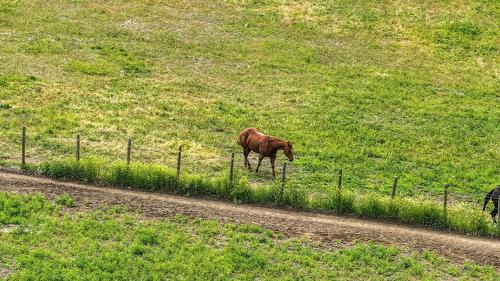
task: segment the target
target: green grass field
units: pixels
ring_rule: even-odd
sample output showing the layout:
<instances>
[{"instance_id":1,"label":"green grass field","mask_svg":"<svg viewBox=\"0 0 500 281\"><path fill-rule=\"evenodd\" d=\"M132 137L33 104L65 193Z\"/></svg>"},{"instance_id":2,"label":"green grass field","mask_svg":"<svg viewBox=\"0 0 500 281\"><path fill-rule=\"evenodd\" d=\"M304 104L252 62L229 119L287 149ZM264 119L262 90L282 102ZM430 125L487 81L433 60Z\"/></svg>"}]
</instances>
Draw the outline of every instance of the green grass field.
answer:
<instances>
[{"instance_id":1,"label":"green grass field","mask_svg":"<svg viewBox=\"0 0 500 281\"><path fill-rule=\"evenodd\" d=\"M239 131L250 125L294 143L297 158L291 168L289 185L306 190L322 191L335 184L337 170L343 167L345 186L357 190L372 190L389 195L393 175L399 176L399 193L405 195L437 196L441 194L443 185L449 181L452 200L480 203L485 192L499 183L499 142L498 5L493 1L260 1L115 1L111 2L77 1L0 1L0 164L18 163L21 126L28 126L29 161L33 163L70 157L73 153L75 134L83 134L84 156L92 155L114 160L124 157L127 137L134 139L134 161L161 163L174 166L177 146L183 144L186 157L183 168L188 171L208 175L220 174L227 169L230 152L239 152L236 141ZM269 170L259 175L247 174L254 185L270 182Z\"/></svg>"},{"instance_id":2,"label":"green grass field","mask_svg":"<svg viewBox=\"0 0 500 281\"><path fill-rule=\"evenodd\" d=\"M109 280L113 279L142 280L162 280L166 279L187 280L352 280L498 280L499 276L493 267L478 266L472 263L456 264L448 261L431 252L425 251L421 253L404 251L395 247L379 244L350 241L341 241L336 245L327 247L305 237L292 238L252 225L223 224L213 220L192 219L182 216L159 220L145 220L138 212L117 206L86 212L66 212L67 208L75 205L70 196L62 196L53 203L40 196L31 196L0 193L0 276L10 280Z\"/></svg>"}]
</instances>

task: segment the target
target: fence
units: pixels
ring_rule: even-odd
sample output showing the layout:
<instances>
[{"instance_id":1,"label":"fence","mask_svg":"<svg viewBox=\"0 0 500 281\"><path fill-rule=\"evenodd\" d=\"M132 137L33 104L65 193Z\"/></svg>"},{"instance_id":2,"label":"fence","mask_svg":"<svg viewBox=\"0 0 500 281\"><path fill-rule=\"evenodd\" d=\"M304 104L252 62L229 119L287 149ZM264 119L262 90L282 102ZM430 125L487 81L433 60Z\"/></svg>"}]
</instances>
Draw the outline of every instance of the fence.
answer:
<instances>
[{"instance_id":1,"label":"fence","mask_svg":"<svg viewBox=\"0 0 500 281\"><path fill-rule=\"evenodd\" d=\"M231 155L229 163L229 181L228 185L231 187L234 186L235 174L235 168L238 167L244 169L248 169L243 164L235 165L235 155L233 151ZM26 127L22 127L21 142L21 166L24 170L27 167L26 156L27 134ZM279 193L279 202L283 204L283 198L286 191L287 173L287 164L285 161L282 168L281 183ZM183 160L182 145L178 147L176 166L176 174L177 178L181 178L181 171ZM79 133L76 137L75 156L76 163L80 163L82 157L81 152L81 137ZM126 164L130 165L132 161L132 140L130 137L127 141L126 156ZM448 193L449 184L444 184L443 211L445 215L447 214L448 204ZM344 174L341 168L338 173L338 180L337 197L342 197L342 187ZM398 176L394 176L393 181L391 197L394 199L397 195ZM260 170L267 170L261 166Z\"/></svg>"},{"instance_id":2,"label":"fence","mask_svg":"<svg viewBox=\"0 0 500 281\"><path fill-rule=\"evenodd\" d=\"M449 184L444 184L442 205L426 199L408 198L398 194L399 177L393 176L392 183L387 189L388 197L377 193L365 193L344 188L345 179L350 177L342 168L330 175L328 182L337 181L337 188L305 191L301 186L294 186L289 180L301 176L301 170L285 162L277 165L277 175L281 171L281 178L270 181L270 165L262 165L259 171L260 177L251 176L254 186L250 186L250 180L241 180L242 170L246 168L243 159L236 161L235 156L240 154L230 153L227 162L223 164L224 176L209 177L191 173L184 168L189 166L191 157L180 144L176 149L170 145L167 149L137 144L131 139L124 139L121 162L89 162L93 157L86 157L85 148L89 143L78 134L74 143L74 161L68 162L51 160L35 165L28 163L27 146L30 142L26 128L22 128L21 138L21 169L34 169L50 177L85 181L117 186L123 186L198 196L212 196L223 199L256 204L272 204L310 210L332 212L342 214L352 214L362 217L391 220L405 223L422 225L459 231L467 234L500 236L500 227L494 227L486 221L484 213L464 205L457 204L449 209ZM145 163L137 160L138 151L147 151L148 155L154 153L155 157ZM157 160L160 153L171 155L173 157L164 159L158 164ZM257 187L256 179L260 179L266 183ZM258 161L252 158L254 170ZM113 156L120 152L115 148ZM211 168L205 165L202 171ZM40 155L34 155L35 160ZM101 174L96 170L102 169Z\"/></svg>"}]
</instances>

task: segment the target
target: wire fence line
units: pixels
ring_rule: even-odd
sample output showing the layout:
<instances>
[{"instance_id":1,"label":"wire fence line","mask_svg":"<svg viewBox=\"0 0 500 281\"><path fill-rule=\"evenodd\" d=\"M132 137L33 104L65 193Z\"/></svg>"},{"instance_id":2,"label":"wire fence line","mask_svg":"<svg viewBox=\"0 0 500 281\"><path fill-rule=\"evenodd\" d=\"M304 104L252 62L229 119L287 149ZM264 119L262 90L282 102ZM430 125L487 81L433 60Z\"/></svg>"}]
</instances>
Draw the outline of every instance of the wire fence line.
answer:
<instances>
[{"instance_id":1,"label":"wire fence line","mask_svg":"<svg viewBox=\"0 0 500 281\"><path fill-rule=\"evenodd\" d=\"M78 134L71 138L57 138L56 144L61 142L65 144L64 150L68 151L67 156L74 155L77 161L81 158L103 155L103 159L109 158L110 161L124 161L163 165L176 169L178 164L177 151L171 143L163 148L148 144L143 141L137 143L131 138L130 156L128 152L128 143L129 139L125 138L120 146L114 145L112 151L107 151L101 147L110 148L105 141L98 141L91 139L85 139L82 135ZM234 153L234 170L239 174L247 177L250 184L260 186L274 179L278 180L283 168L283 164L289 161L283 157L277 157L275 165L276 178L272 178L272 171L269 158L264 158L257 174L255 170L258 162L258 154L253 152L248 156L253 169L245 168L243 154L241 148L235 148L224 157L222 162L219 158L212 163L206 163L205 159L201 158L195 153L183 151L181 167L183 171L198 173L209 176L215 176L227 171L230 165L229 161L231 153ZM30 159L37 163L50 158L51 154L43 153L35 147L30 147L29 133L26 128L22 126L20 139L21 149L21 166L26 166ZM322 193L324 185L320 188L304 187L298 178L312 175L301 167L291 163L287 167L287 181L296 188L307 188L307 193ZM327 175L321 175L325 180L327 188L335 188L337 179L342 182L349 178L347 174L342 175L341 168ZM388 178L385 184L389 183L385 192L374 192L392 196L403 196L398 192L399 187L398 176L390 180ZM440 197L448 203L449 199L453 197L455 202L471 202L461 198L450 196L449 184L445 183ZM355 193L367 193L375 191L356 189ZM427 199L438 200L439 197L432 196ZM117 155L122 155L115 159L111 159ZM176 143L183 143L181 140ZM352 185L347 186L352 189Z\"/></svg>"},{"instance_id":2,"label":"wire fence line","mask_svg":"<svg viewBox=\"0 0 500 281\"><path fill-rule=\"evenodd\" d=\"M288 165L288 160L278 157L275 162L275 168L276 178L272 178L272 168L269 158L264 158L258 172L255 171L257 167L259 157L257 153L251 153L248 157L251 164L251 169L245 167L243 154L241 150L236 150L228 155L226 163L219 163L217 169L220 172L230 170L232 179L235 169L239 174L243 171L248 171L247 175L254 175L249 182L262 183L274 179L279 180L284 183L288 180L289 175L293 175L307 174L304 170L299 167L292 165ZM124 141L123 150L123 156L118 159L124 161L128 164L142 161L137 161L136 156L141 155L155 155L146 158L147 163L152 163L167 166L176 169L178 177L185 167L194 167L201 162L193 155L185 152L181 144L174 150L171 145L168 148L162 149L149 145L136 145L133 139L129 138ZM86 157L88 151L85 147L99 147L104 142L100 141L85 140L79 133L73 140L75 161L79 162L81 159ZM22 127L21 136L21 167L26 167L28 164L28 155L27 134L26 127ZM345 173L339 168L338 174L333 177L338 177L337 189L339 193L342 192L342 187L345 180ZM448 205L449 191L449 185L445 183L443 191L443 209L446 210ZM392 187L391 197L393 198L398 195L398 177L394 176ZM163 155L160 161L153 159L158 159L158 155ZM203 171L206 172L208 165L204 165ZM331 186L335 186L334 181Z\"/></svg>"},{"instance_id":3,"label":"wire fence line","mask_svg":"<svg viewBox=\"0 0 500 281\"><path fill-rule=\"evenodd\" d=\"M238 184L243 184L256 191L273 189L277 190L277 202L284 204L284 197L294 201L293 196L298 195L296 203L286 203L300 208L308 204L312 208L324 208L328 209L342 207L345 201L350 212L358 212L353 209L353 201L356 196L360 206L360 213L364 216L377 218L382 217L397 218L402 221L409 220L403 215L391 214L395 210L405 213L412 212L405 209L406 204L411 204L414 211L418 210L420 203L432 201L434 211L428 212L422 211L418 220L425 224L430 218L434 225L440 226L442 222L439 218L440 214L444 214L446 221L448 216L450 192L448 184L443 185L441 200L436 197L430 198L407 196L398 192L399 179L396 175L390 179L391 184L387 186L387 197L378 192L353 189L344 183L349 176L344 170L340 169L323 178L328 185L326 189L305 189L301 183L301 179L294 182L294 178L310 174L299 167L292 164L284 157L277 157L275 165L276 178L272 177L271 166L269 158L265 158L257 174L255 170L258 162L258 154L251 152L249 159L252 165L251 171L245 166L243 154L241 149L235 149L227 153L227 157L218 158L213 166L199 161L199 155L185 151L182 144L173 149L171 144L167 148L162 148L125 138L120 148L114 150L118 159L103 159L102 163L123 162L115 164L122 165L149 164L145 166L135 166L147 174L149 170L165 167L169 167L176 172L172 176L177 178L172 181L175 187L183 177L188 180L194 176L210 179L210 175L207 170L217 171L218 175L211 179L220 180L221 173L226 173L230 189L235 185L235 174L238 174L238 180L247 179L247 185L239 180ZM71 157L80 166L79 162L95 156L95 150L87 148L90 142L80 135L75 135L64 150L66 155ZM31 142L27 128L22 128L19 140L19 163L23 169L30 168L32 158L40 159L36 154L36 150L29 149ZM456 205L452 210L455 222L457 220L457 209L463 208L467 205ZM192 173L185 168L199 166L202 173ZM459 223L455 223L458 230L466 228ZM398 209L394 209L394 204L402 204ZM147 166L150 164L159 164L161 167ZM92 144L104 144L101 140ZM50 159L52 155L45 155L45 159ZM145 158L143 156L152 154L154 156ZM377 199L371 201L372 194ZM372 213L382 211L382 215ZM43 167L32 165L36 169ZM116 167L112 165L104 169ZM336 202L330 203L337 198Z\"/></svg>"},{"instance_id":4,"label":"wire fence line","mask_svg":"<svg viewBox=\"0 0 500 281\"><path fill-rule=\"evenodd\" d=\"M90 142L80 135L75 135L63 151L73 162L53 160L54 155L45 155L46 162L29 163L38 155L29 155L29 132L23 127L21 134L19 150L12 150L16 153L20 152L19 162L22 168L33 169L44 174L58 178L75 179L141 189L147 188L164 192L174 191L189 195L193 192L202 196L220 196L216 198L235 200L249 200L241 202L272 204L319 211L323 210L343 214L354 214L364 217L399 221L404 223L428 225L440 228L445 227L465 232L498 235L485 221L486 215L476 212L466 204L458 204L450 208L448 185L443 186L440 202L423 197L417 198L398 193L399 178L395 175L391 180L391 185L387 187L388 196L378 193L355 189L344 182L350 175L340 168L324 179L328 184L326 189L311 189L302 187L300 176L305 172L291 163L284 157L279 157L276 162L276 177L273 181L270 162L268 158L263 162L257 175L255 171L259 154L253 153L249 156L253 169L249 171L244 165L243 154L240 149L235 149L222 158L218 157L214 165L200 162L196 154L184 149L182 144L176 147L169 146L160 148L125 138L121 145L114 145L114 153L109 156L115 160L95 156L95 150L87 148ZM193 173L184 168L200 165L203 173ZM212 177L205 170L218 171L218 176ZM472 221L482 216L483 220L479 224ZM153 161L160 166L151 165L151 159L162 159ZM141 156L148 153L147 158ZM104 144L100 141L95 143Z\"/></svg>"},{"instance_id":5,"label":"wire fence line","mask_svg":"<svg viewBox=\"0 0 500 281\"><path fill-rule=\"evenodd\" d=\"M200 196L217 196L222 199L239 200L249 203L266 204L270 203L296 208L356 215L363 217L396 221L412 224L418 224L461 231L467 233L485 235L499 235L486 221L486 214L478 212L468 204L449 204L449 184L443 185L441 196L416 198L399 192L399 179L397 175L388 179L389 184L386 188L386 195L380 192L357 189L350 185L348 172L339 169L326 175L318 174L325 184L313 189L303 185L304 175L309 176L310 172L304 170L281 155L276 159L275 168L276 178L272 177L270 158L265 158L257 174L258 153L251 153L249 157L252 167L251 171L245 167L242 150L238 148L228 150L224 157L216 156L214 162L204 162L210 155L198 155L198 146L194 143L195 150L184 149L183 142L172 142L165 147L153 145L125 137L121 145L114 144L112 157L97 157L94 162L96 147L100 152L107 144L102 141L87 140L81 135L76 135L63 146L57 147L75 162L51 161L56 156L43 152L47 163L31 161L40 159L37 146L29 147L33 143L29 136L29 132L24 127L15 142L18 147L10 151L21 154L16 162L24 169L32 168L36 171L54 177L81 180L141 189L148 188L162 192L172 191L190 195L194 193ZM85 168L88 163L91 170L97 166L97 174L91 174L93 180L88 179ZM201 173L194 173L187 167L200 169ZM217 172L217 176L209 174ZM40 140L34 137L34 142ZM189 142L185 147L190 148Z\"/></svg>"}]
</instances>

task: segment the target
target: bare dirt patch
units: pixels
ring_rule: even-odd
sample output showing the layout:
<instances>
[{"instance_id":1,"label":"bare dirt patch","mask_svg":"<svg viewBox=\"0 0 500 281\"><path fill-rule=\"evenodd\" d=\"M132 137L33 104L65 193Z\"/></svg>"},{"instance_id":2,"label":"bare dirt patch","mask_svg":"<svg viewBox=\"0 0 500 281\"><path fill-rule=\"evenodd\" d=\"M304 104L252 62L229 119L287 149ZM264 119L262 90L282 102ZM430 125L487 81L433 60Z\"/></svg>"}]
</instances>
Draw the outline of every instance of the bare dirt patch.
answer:
<instances>
[{"instance_id":1,"label":"bare dirt patch","mask_svg":"<svg viewBox=\"0 0 500 281\"><path fill-rule=\"evenodd\" d=\"M168 217L181 213L189 216L220 220L227 222L254 224L280 232L288 236L306 236L323 241L327 244L335 244L338 240L347 241L374 241L418 251L425 250L431 250L454 261L471 260L479 264L486 264L500 268L500 260L497 255L500 251L500 240L463 236L449 233L393 224L342 217L287 210L241 205L234 205L230 203L211 200L112 188L106 188L54 181L49 179L10 173L0 173L0 191L23 193L44 193L48 198L53 199L63 194L67 194L73 197L77 206L71 210L84 211L112 205L123 205L139 209L146 218L161 218Z\"/></svg>"},{"instance_id":2,"label":"bare dirt patch","mask_svg":"<svg viewBox=\"0 0 500 281\"><path fill-rule=\"evenodd\" d=\"M11 232L17 228L17 225L9 224L1 226L0 227L0 233L7 233Z\"/></svg>"},{"instance_id":3,"label":"bare dirt patch","mask_svg":"<svg viewBox=\"0 0 500 281\"><path fill-rule=\"evenodd\" d=\"M11 271L6 269L4 269L0 267L0 278L4 278L8 277L11 273Z\"/></svg>"}]
</instances>

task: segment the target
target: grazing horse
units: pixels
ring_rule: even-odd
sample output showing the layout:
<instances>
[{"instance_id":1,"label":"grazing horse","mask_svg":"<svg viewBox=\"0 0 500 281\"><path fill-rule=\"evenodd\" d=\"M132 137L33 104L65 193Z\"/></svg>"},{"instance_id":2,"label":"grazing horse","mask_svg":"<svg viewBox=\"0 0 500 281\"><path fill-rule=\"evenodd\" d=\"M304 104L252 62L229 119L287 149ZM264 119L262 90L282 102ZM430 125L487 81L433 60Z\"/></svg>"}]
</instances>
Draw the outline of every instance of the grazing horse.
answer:
<instances>
[{"instance_id":1,"label":"grazing horse","mask_svg":"<svg viewBox=\"0 0 500 281\"><path fill-rule=\"evenodd\" d=\"M497 186L496 188L487 193L484 200L483 211L485 211L487 204L490 200L493 201L494 207L493 211L490 213L492 217L494 225L495 224L497 223L496 218L497 212L498 214L499 208L498 204L500 197L500 186Z\"/></svg>"},{"instance_id":2,"label":"grazing horse","mask_svg":"<svg viewBox=\"0 0 500 281\"><path fill-rule=\"evenodd\" d=\"M293 161L293 155L292 146L290 142L284 141L274 137L262 134L255 128L247 128L240 132L239 139L239 144L243 149L245 165L248 169L251 169L250 164L248 158L250 151L255 151L253 152L259 153L259 159L256 171L257 173L264 157L270 157L273 177L275 177L275 164L276 154L278 150L282 149L284 153L290 161Z\"/></svg>"}]
</instances>

